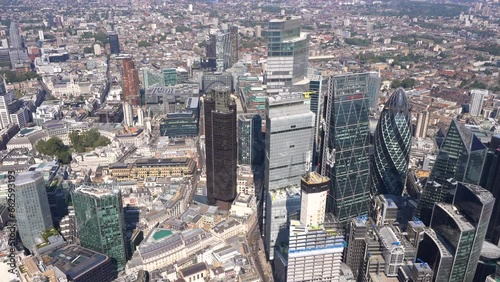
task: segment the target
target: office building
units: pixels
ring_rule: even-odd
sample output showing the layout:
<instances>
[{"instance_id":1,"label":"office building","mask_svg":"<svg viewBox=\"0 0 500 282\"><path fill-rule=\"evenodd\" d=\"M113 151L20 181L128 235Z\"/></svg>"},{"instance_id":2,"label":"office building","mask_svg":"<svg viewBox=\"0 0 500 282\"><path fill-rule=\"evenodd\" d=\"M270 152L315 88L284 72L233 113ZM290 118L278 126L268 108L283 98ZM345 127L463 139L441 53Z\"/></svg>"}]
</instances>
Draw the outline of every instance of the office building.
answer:
<instances>
[{"instance_id":1,"label":"office building","mask_svg":"<svg viewBox=\"0 0 500 282\"><path fill-rule=\"evenodd\" d=\"M165 86L164 83L164 76L159 72L152 69L144 68L142 69L143 75L143 77L144 89L148 89L148 88L156 86L159 87Z\"/></svg>"},{"instance_id":2,"label":"office building","mask_svg":"<svg viewBox=\"0 0 500 282\"><path fill-rule=\"evenodd\" d=\"M425 112L419 112L417 116L417 121L414 134L414 137L419 138L425 138L427 137L427 133L430 115L430 114L427 108Z\"/></svg>"},{"instance_id":3,"label":"office building","mask_svg":"<svg viewBox=\"0 0 500 282\"><path fill-rule=\"evenodd\" d=\"M122 61L123 72L122 75L122 90L123 94L122 101L127 102L132 106L136 106L140 105L139 90L139 81L138 72L132 59L133 58L124 58Z\"/></svg>"},{"instance_id":4,"label":"office building","mask_svg":"<svg viewBox=\"0 0 500 282\"><path fill-rule=\"evenodd\" d=\"M110 33L108 36L110 47L110 53L113 54L119 54L120 52L120 47L118 34L114 33Z\"/></svg>"},{"instance_id":5,"label":"office building","mask_svg":"<svg viewBox=\"0 0 500 282\"><path fill-rule=\"evenodd\" d=\"M224 87L230 87L230 91L232 92L234 88L233 83L233 76L229 73L226 72L222 73L217 72L213 73L207 73L203 74L202 79L202 83L201 87L202 93L206 94L208 93L213 89L217 87L223 86Z\"/></svg>"},{"instance_id":6,"label":"office building","mask_svg":"<svg viewBox=\"0 0 500 282\"><path fill-rule=\"evenodd\" d=\"M461 215L469 221L475 229L475 232L471 251L467 263L467 267L465 277L463 281L472 281L478 264L486 234L494 206L495 200L490 192L480 186L476 185L458 182L453 202L453 204Z\"/></svg>"},{"instance_id":7,"label":"office building","mask_svg":"<svg viewBox=\"0 0 500 282\"><path fill-rule=\"evenodd\" d=\"M223 31L217 31L212 37L211 42L215 42L216 62L216 72L223 72L231 67L231 56L232 54L231 49L232 45L231 42L230 33Z\"/></svg>"},{"instance_id":8,"label":"office building","mask_svg":"<svg viewBox=\"0 0 500 282\"><path fill-rule=\"evenodd\" d=\"M132 107L128 102L124 102L123 105L124 120L123 121L126 126L132 127L133 125L133 114Z\"/></svg>"},{"instance_id":9,"label":"office building","mask_svg":"<svg viewBox=\"0 0 500 282\"><path fill-rule=\"evenodd\" d=\"M167 113L167 118L160 122L160 136L167 136L173 138L196 137L198 134L198 118L196 114L191 111L184 111L186 112L172 113Z\"/></svg>"},{"instance_id":10,"label":"office building","mask_svg":"<svg viewBox=\"0 0 500 282\"><path fill-rule=\"evenodd\" d=\"M230 66L231 66L238 62L239 56L238 51L239 53L239 39L238 26L231 26L229 29L231 45L231 62Z\"/></svg>"},{"instance_id":11,"label":"office building","mask_svg":"<svg viewBox=\"0 0 500 282\"><path fill-rule=\"evenodd\" d=\"M114 280L117 274L113 267L112 261L109 256L85 248L77 245L68 245L43 255L43 264L57 268L60 272L64 273L66 278L70 281L77 282L89 282L93 281L110 282Z\"/></svg>"},{"instance_id":12,"label":"office building","mask_svg":"<svg viewBox=\"0 0 500 282\"><path fill-rule=\"evenodd\" d=\"M492 195L496 199L488 228L486 239L494 244L499 245L500 243L500 199L500 189L497 188L500 187L500 135L494 135L491 140L490 143L484 166L483 174L480 185L488 190Z\"/></svg>"},{"instance_id":13,"label":"office building","mask_svg":"<svg viewBox=\"0 0 500 282\"><path fill-rule=\"evenodd\" d=\"M430 229L422 231L421 240L418 244L417 254L417 258L423 261L429 265L433 271L434 275L432 279L433 282L449 281L451 270L453 266L453 255L439 238L434 230Z\"/></svg>"},{"instance_id":14,"label":"office building","mask_svg":"<svg viewBox=\"0 0 500 282\"><path fill-rule=\"evenodd\" d=\"M25 63L29 63L30 59L28 54L27 49L23 48L18 48L20 49L9 49L9 51L10 63L13 68L17 66L18 65L24 65Z\"/></svg>"},{"instance_id":15,"label":"office building","mask_svg":"<svg viewBox=\"0 0 500 282\"><path fill-rule=\"evenodd\" d=\"M301 17L288 17L280 19L274 19L269 22L267 34L268 48L268 53L266 75L267 92L271 94L276 94L282 92L287 89L294 91L307 91L308 87L307 71L308 67L308 54L309 34L301 32ZM306 88L302 89L303 85Z\"/></svg>"},{"instance_id":16,"label":"office building","mask_svg":"<svg viewBox=\"0 0 500 282\"><path fill-rule=\"evenodd\" d=\"M78 235L81 246L110 256L114 264L119 271L123 270L126 262L126 252L124 231L125 231L121 192L118 190L113 190L106 188L95 188L83 186L75 189L71 194L75 213Z\"/></svg>"},{"instance_id":17,"label":"office building","mask_svg":"<svg viewBox=\"0 0 500 282\"><path fill-rule=\"evenodd\" d=\"M267 211L275 212L273 207L280 208L278 204L274 198L268 196L272 191L289 187L297 187L304 173L310 170L312 149L312 139L315 117L305 102L303 95L299 93L276 95L268 97L266 101L266 141L265 145L264 194L263 193L266 209L265 220L265 247L271 261L274 256L274 247L277 243L277 236L280 226L287 223L287 218L277 219Z\"/></svg>"},{"instance_id":18,"label":"office building","mask_svg":"<svg viewBox=\"0 0 500 282\"><path fill-rule=\"evenodd\" d=\"M53 224L44 180L41 172L25 172L16 174L15 189L15 208L18 231L23 245L28 249L33 250L35 246L43 243L42 232L53 228Z\"/></svg>"},{"instance_id":19,"label":"office building","mask_svg":"<svg viewBox=\"0 0 500 282\"><path fill-rule=\"evenodd\" d=\"M206 151L207 191L208 200L210 204L216 204L222 209L229 210L231 203L236 196L237 162L237 137L236 106L234 101L231 97L230 87L215 87L204 100L205 139Z\"/></svg>"},{"instance_id":20,"label":"office building","mask_svg":"<svg viewBox=\"0 0 500 282\"><path fill-rule=\"evenodd\" d=\"M405 186L410 156L410 152L412 139L411 128L411 106L403 89L399 87L390 97L385 105L376 128L374 138L374 152L371 165L372 188L373 194L390 194L400 196Z\"/></svg>"},{"instance_id":21,"label":"office building","mask_svg":"<svg viewBox=\"0 0 500 282\"><path fill-rule=\"evenodd\" d=\"M370 147L369 134L369 121L368 117L369 99L368 95L369 73L360 73L358 74L347 74L331 76L328 82L328 90L325 96L326 104L323 149L323 158L321 164L321 173L331 179L333 183L327 203L327 211L335 214L342 223L347 224L351 219L368 213L368 201L370 197L369 184L370 169L369 164L369 151Z\"/></svg>"},{"instance_id":22,"label":"office building","mask_svg":"<svg viewBox=\"0 0 500 282\"><path fill-rule=\"evenodd\" d=\"M435 231L438 236L445 244L450 252L453 256L453 261L449 277L449 281L472 281L467 279L466 273L468 269L469 259L471 253L473 249L474 237L476 230L472 224L458 211L456 207L451 204L443 203L435 203L433 211L430 226ZM474 276L474 271L472 271L470 275ZM438 280L442 282L446 280Z\"/></svg>"},{"instance_id":23,"label":"office building","mask_svg":"<svg viewBox=\"0 0 500 282\"><path fill-rule=\"evenodd\" d=\"M433 206L437 202L442 202L451 203L455 187L456 181L474 184L479 184L487 151L486 148L479 138L463 125L454 119L451 123L445 137L438 154L434 165L418 203L416 215L421 220L427 225L429 224Z\"/></svg>"},{"instance_id":24,"label":"office building","mask_svg":"<svg viewBox=\"0 0 500 282\"><path fill-rule=\"evenodd\" d=\"M301 202L300 223L307 227L314 227L322 225L325 219L326 201L327 195L331 185L331 180L314 172L308 172L301 180Z\"/></svg>"},{"instance_id":25,"label":"office building","mask_svg":"<svg viewBox=\"0 0 500 282\"><path fill-rule=\"evenodd\" d=\"M17 22L11 22L10 24L9 33L10 45L10 49L19 49L24 48L23 40L21 35L20 33L19 26Z\"/></svg>"},{"instance_id":26,"label":"office building","mask_svg":"<svg viewBox=\"0 0 500 282\"><path fill-rule=\"evenodd\" d=\"M349 232L347 236L348 247L346 252L345 263L350 266L353 273L354 278L358 281L358 276L362 275L363 271L364 258L365 252L365 238L368 232L368 217L366 215L351 219L349 227Z\"/></svg>"},{"instance_id":27,"label":"office building","mask_svg":"<svg viewBox=\"0 0 500 282\"><path fill-rule=\"evenodd\" d=\"M400 241L394 232L392 228L388 226L384 226L378 230L382 247L382 255L385 261L385 265L384 270L385 275L389 277L393 277L397 276L399 267L403 265L404 261L405 250Z\"/></svg>"},{"instance_id":28,"label":"office building","mask_svg":"<svg viewBox=\"0 0 500 282\"><path fill-rule=\"evenodd\" d=\"M471 99L471 103L469 111L470 115L476 117L481 115L483 107L484 99L488 96L489 92L488 90L474 89L470 92Z\"/></svg>"},{"instance_id":29,"label":"office building","mask_svg":"<svg viewBox=\"0 0 500 282\"><path fill-rule=\"evenodd\" d=\"M379 94L382 80L378 72L370 72L369 75L368 92L369 100L369 104L371 109L377 109L378 107Z\"/></svg>"},{"instance_id":30,"label":"office building","mask_svg":"<svg viewBox=\"0 0 500 282\"><path fill-rule=\"evenodd\" d=\"M12 106L15 99L14 92L15 91L9 91L4 94L0 95L0 127L1 129L6 128L12 123L10 114L15 110Z\"/></svg>"},{"instance_id":31,"label":"office building","mask_svg":"<svg viewBox=\"0 0 500 282\"><path fill-rule=\"evenodd\" d=\"M260 140L259 140L262 128L262 119L260 115L250 114L242 114L238 116L238 164L242 164L251 165L255 163L255 159L257 158L256 154L263 153L263 152L259 145Z\"/></svg>"},{"instance_id":32,"label":"office building","mask_svg":"<svg viewBox=\"0 0 500 282\"><path fill-rule=\"evenodd\" d=\"M177 72L175 68L168 68L162 70L163 78L163 82L164 86L169 86L176 85L177 83Z\"/></svg>"}]
</instances>

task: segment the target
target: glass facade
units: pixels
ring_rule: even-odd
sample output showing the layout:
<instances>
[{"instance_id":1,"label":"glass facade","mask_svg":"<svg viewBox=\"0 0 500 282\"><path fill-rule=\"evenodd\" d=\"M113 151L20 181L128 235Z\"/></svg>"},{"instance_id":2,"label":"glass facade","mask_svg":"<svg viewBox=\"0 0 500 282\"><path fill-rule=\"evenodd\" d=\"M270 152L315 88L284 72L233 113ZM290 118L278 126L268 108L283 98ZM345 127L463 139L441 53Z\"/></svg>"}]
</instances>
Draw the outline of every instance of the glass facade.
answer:
<instances>
[{"instance_id":1,"label":"glass facade","mask_svg":"<svg viewBox=\"0 0 500 282\"><path fill-rule=\"evenodd\" d=\"M245 115L239 115L238 118L238 164L244 164L248 165L252 164L252 148L254 136L253 135L254 132L252 119L254 115L252 114Z\"/></svg>"},{"instance_id":2,"label":"glass facade","mask_svg":"<svg viewBox=\"0 0 500 282\"><path fill-rule=\"evenodd\" d=\"M347 74L330 77L328 84L326 113L325 118L326 123L325 129L323 156L321 173L333 180L332 189L329 194L327 205L327 212L333 212L344 225L351 219L368 213L368 202L370 197L369 184L370 169L369 164L369 151L370 147L369 136L369 130L368 107L369 99L367 95L369 74L364 72L359 74Z\"/></svg>"},{"instance_id":3,"label":"glass facade","mask_svg":"<svg viewBox=\"0 0 500 282\"><path fill-rule=\"evenodd\" d=\"M191 111L185 111L187 112L175 113L168 113L166 119L160 123L160 136L167 136L172 138L183 137L193 137L198 135L198 120L196 115Z\"/></svg>"},{"instance_id":4,"label":"glass facade","mask_svg":"<svg viewBox=\"0 0 500 282\"><path fill-rule=\"evenodd\" d=\"M81 246L98 252L106 254L112 258L113 262L118 268L119 271L124 269L126 261L125 239L124 232L125 228L124 223L121 194L119 190L113 190L90 188L77 188L72 194L72 199L74 207L78 233Z\"/></svg>"},{"instance_id":5,"label":"glass facade","mask_svg":"<svg viewBox=\"0 0 500 282\"><path fill-rule=\"evenodd\" d=\"M372 172L372 191L376 194L390 194L400 196L405 186L410 154L412 137L411 130L411 108L403 89L397 89L391 96L385 105L376 128L374 140L374 153L371 166Z\"/></svg>"},{"instance_id":6,"label":"glass facade","mask_svg":"<svg viewBox=\"0 0 500 282\"><path fill-rule=\"evenodd\" d=\"M500 199L500 189L497 188L500 187L500 135L494 135L491 140L486 159L482 179L480 185L490 191L495 199ZM500 200L496 200L494 205L494 209L492 213L486 237L489 241L493 243L498 245L500 241Z\"/></svg>"},{"instance_id":7,"label":"glass facade","mask_svg":"<svg viewBox=\"0 0 500 282\"><path fill-rule=\"evenodd\" d=\"M429 224L433 206L437 202L444 202L451 203L455 187L452 180L475 184L479 184L480 179L487 150L481 141L468 129L456 120L453 120L444 139L432 170L418 204L416 214L427 226Z\"/></svg>"},{"instance_id":8,"label":"glass facade","mask_svg":"<svg viewBox=\"0 0 500 282\"><path fill-rule=\"evenodd\" d=\"M120 47L118 34L114 33L110 34L109 33L109 38L110 50L111 54L119 54L120 52Z\"/></svg>"},{"instance_id":9,"label":"glass facade","mask_svg":"<svg viewBox=\"0 0 500 282\"><path fill-rule=\"evenodd\" d=\"M434 275L432 281L435 282L446 281L450 281L449 279L451 271L453 264L453 256L447 249L437 236L433 230L427 230L422 234L422 239L418 245L417 257L426 263L433 269Z\"/></svg>"},{"instance_id":10,"label":"glass facade","mask_svg":"<svg viewBox=\"0 0 500 282\"><path fill-rule=\"evenodd\" d=\"M177 85L177 73L176 69L165 69L162 71L163 75L163 82L165 86Z\"/></svg>"}]
</instances>

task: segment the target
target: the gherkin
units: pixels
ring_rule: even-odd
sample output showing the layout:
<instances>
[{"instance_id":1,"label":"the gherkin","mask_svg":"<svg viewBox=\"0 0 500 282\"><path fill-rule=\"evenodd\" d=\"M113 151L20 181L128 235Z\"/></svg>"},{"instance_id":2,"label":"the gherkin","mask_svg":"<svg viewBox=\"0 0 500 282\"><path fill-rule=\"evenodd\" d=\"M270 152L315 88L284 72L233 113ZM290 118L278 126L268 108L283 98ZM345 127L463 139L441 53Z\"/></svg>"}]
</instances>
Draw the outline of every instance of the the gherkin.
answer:
<instances>
[{"instance_id":1,"label":"the gherkin","mask_svg":"<svg viewBox=\"0 0 500 282\"><path fill-rule=\"evenodd\" d=\"M372 158L372 164L371 168L372 172L372 192L376 194L384 194L401 195L405 185L409 161L412 137L411 128L411 106L403 89L398 88L390 97L386 103L379 120L374 137L374 154Z\"/></svg>"}]
</instances>

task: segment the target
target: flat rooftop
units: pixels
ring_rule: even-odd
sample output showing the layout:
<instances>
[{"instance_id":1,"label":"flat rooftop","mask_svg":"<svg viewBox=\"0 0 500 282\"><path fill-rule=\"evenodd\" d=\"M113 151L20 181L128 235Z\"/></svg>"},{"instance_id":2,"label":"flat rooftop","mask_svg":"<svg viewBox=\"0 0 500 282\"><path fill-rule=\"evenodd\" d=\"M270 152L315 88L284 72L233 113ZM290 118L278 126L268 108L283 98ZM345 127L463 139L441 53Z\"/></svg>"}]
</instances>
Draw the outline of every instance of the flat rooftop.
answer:
<instances>
[{"instance_id":1,"label":"flat rooftop","mask_svg":"<svg viewBox=\"0 0 500 282\"><path fill-rule=\"evenodd\" d=\"M324 183L329 181L329 178L321 175L315 172L310 172L303 176L302 179L303 181L308 184L315 184Z\"/></svg>"}]
</instances>

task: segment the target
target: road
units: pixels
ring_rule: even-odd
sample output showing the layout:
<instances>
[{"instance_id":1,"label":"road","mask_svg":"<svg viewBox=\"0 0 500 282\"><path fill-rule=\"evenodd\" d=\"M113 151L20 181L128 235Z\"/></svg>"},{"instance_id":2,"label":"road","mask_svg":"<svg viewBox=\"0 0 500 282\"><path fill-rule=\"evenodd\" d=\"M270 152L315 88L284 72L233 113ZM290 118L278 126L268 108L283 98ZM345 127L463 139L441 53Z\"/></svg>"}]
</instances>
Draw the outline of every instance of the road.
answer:
<instances>
[{"instance_id":1,"label":"road","mask_svg":"<svg viewBox=\"0 0 500 282\"><path fill-rule=\"evenodd\" d=\"M273 281L272 271L271 273L270 267L266 260L263 243L261 239L260 231L258 227L257 221L252 225L252 226L247 234L247 239L250 250L251 255L255 264L255 268L256 268L260 276L264 282Z\"/></svg>"}]
</instances>

